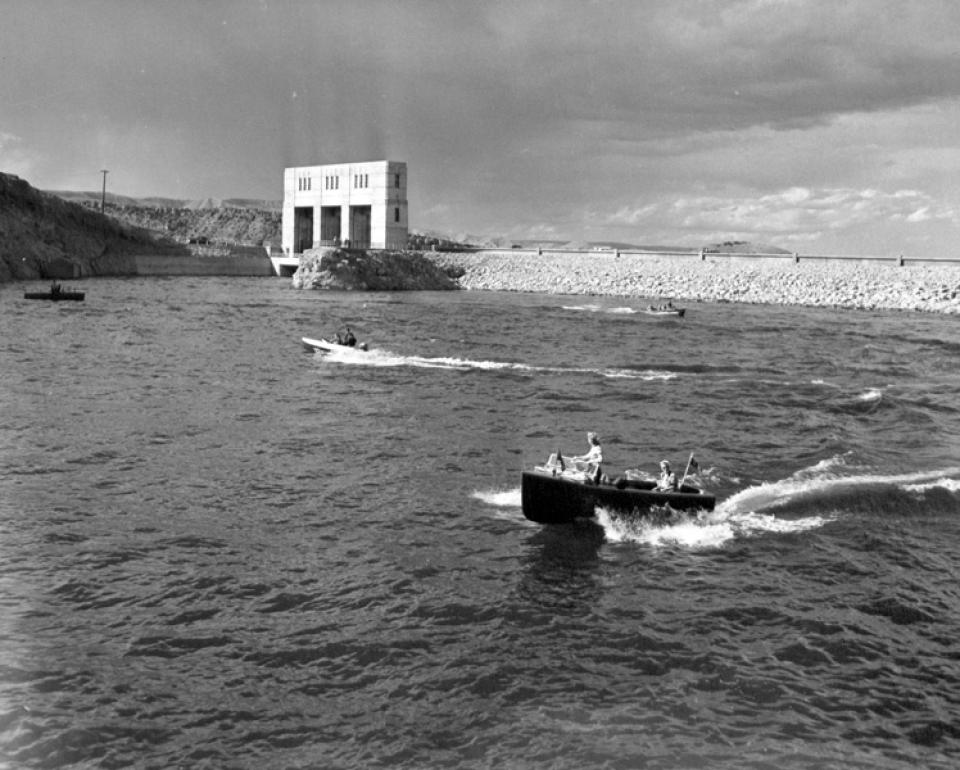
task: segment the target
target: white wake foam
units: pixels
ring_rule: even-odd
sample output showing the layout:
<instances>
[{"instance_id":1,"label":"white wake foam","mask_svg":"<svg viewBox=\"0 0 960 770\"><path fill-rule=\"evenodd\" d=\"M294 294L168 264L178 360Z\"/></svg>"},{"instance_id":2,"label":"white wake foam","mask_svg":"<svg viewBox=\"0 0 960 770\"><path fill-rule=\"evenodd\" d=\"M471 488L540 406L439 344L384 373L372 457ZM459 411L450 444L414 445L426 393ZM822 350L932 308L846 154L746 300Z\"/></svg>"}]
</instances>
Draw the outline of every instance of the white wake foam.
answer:
<instances>
[{"instance_id":1,"label":"white wake foam","mask_svg":"<svg viewBox=\"0 0 960 770\"><path fill-rule=\"evenodd\" d=\"M524 374L569 374L596 375L611 379L634 379L648 381L665 381L675 379L679 374L670 371L577 367L544 367L512 362L464 359L453 357L429 357L397 355L383 350L374 350L363 352L346 349L315 354L323 360L340 364L373 367L407 367L466 371L470 370L485 371L507 371Z\"/></svg>"},{"instance_id":2,"label":"white wake foam","mask_svg":"<svg viewBox=\"0 0 960 770\"><path fill-rule=\"evenodd\" d=\"M506 507L519 509L521 506L521 490L519 487L511 490L495 491L475 491L472 496L486 504L495 507Z\"/></svg>"}]
</instances>

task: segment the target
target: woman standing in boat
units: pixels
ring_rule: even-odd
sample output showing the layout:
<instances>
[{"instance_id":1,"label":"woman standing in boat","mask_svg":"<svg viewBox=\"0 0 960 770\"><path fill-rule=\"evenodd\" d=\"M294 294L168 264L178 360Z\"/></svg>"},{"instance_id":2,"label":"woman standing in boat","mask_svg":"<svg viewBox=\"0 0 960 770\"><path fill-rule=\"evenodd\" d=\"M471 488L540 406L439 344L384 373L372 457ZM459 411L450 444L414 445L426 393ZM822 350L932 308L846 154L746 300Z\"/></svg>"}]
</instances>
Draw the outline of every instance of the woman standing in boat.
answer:
<instances>
[{"instance_id":1,"label":"woman standing in boat","mask_svg":"<svg viewBox=\"0 0 960 770\"><path fill-rule=\"evenodd\" d=\"M574 467L588 473L592 476L598 478L601 473L601 465L603 461L602 448L598 434L594 432L588 432L587 437L589 448L588 452L583 455L571 458L574 463Z\"/></svg>"},{"instance_id":2,"label":"woman standing in boat","mask_svg":"<svg viewBox=\"0 0 960 770\"><path fill-rule=\"evenodd\" d=\"M671 469L668 460L662 460L660 464L660 475L656 489L659 491L676 491L678 487L676 474Z\"/></svg>"}]
</instances>

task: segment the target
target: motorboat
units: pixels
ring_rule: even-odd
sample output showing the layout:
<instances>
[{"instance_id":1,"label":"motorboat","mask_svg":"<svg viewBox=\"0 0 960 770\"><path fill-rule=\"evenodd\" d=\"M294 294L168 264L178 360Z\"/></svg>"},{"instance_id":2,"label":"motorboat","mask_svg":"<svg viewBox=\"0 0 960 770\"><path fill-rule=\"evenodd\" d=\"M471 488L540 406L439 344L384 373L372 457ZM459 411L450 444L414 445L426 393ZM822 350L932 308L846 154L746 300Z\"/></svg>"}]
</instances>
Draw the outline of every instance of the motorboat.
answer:
<instances>
[{"instance_id":1,"label":"motorboat","mask_svg":"<svg viewBox=\"0 0 960 770\"><path fill-rule=\"evenodd\" d=\"M31 300L66 301L83 301L86 293L77 291L67 290L63 289L60 283L53 283L48 291L44 292L24 292L24 299Z\"/></svg>"},{"instance_id":2,"label":"motorboat","mask_svg":"<svg viewBox=\"0 0 960 770\"><path fill-rule=\"evenodd\" d=\"M656 481L636 477L629 473L612 480L595 470L583 470L568 466L553 454L546 464L522 472L521 497L523 514L529 520L543 524L567 524L579 519L595 518L598 507L623 515L663 517L666 512L713 511L716 502L714 496L691 484L682 483L676 491L658 491Z\"/></svg>"},{"instance_id":3,"label":"motorboat","mask_svg":"<svg viewBox=\"0 0 960 770\"><path fill-rule=\"evenodd\" d=\"M366 343L358 343L352 346L323 338L317 339L303 337L302 342L305 347L314 352L328 353L335 352L353 352L364 353L369 352Z\"/></svg>"}]
</instances>

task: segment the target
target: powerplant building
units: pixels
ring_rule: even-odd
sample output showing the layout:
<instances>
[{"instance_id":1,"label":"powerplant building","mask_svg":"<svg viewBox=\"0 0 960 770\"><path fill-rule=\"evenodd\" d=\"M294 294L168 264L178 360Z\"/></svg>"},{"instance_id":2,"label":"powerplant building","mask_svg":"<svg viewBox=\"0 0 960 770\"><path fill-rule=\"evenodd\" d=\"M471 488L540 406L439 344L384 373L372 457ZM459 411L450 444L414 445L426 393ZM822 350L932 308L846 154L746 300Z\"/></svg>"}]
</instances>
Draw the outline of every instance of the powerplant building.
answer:
<instances>
[{"instance_id":1,"label":"powerplant building","mask_svg":"<svg viewBox=\"0 0 960 770\"><path fill-rule=\"evenodd\" d=\"M368 249L372 248L401 249L406 248L408 231L407 186L407 170L405 162L381 161L286 168L284 172L284 193L282 217L282 247L285 258L293 258L310 249L326 246L339 246Z\"/></svg>"}]
</instances>

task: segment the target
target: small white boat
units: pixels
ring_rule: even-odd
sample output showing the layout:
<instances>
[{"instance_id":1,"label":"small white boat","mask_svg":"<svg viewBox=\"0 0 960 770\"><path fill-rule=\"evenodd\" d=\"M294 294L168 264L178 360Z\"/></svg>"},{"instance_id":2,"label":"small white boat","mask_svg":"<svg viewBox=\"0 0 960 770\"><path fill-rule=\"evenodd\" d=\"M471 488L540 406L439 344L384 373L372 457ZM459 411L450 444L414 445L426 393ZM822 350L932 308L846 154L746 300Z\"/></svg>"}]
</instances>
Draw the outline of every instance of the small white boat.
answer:
<instances>
[{"instance_id":1,"label":"small white boat","mask_svg":"<svg viewBox=\"0 0 960 770\"><path fill-rule=\"evenodd\" d=\"M339 343L322 338L318 339L303 337L302 342L305 347L314 352L320 352L324 353L335 352L347 352L365 353L369 352L366 343L358 343L354 346Z\"/></svg>"}]
</instances>

